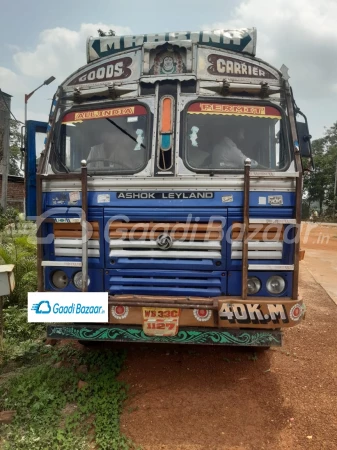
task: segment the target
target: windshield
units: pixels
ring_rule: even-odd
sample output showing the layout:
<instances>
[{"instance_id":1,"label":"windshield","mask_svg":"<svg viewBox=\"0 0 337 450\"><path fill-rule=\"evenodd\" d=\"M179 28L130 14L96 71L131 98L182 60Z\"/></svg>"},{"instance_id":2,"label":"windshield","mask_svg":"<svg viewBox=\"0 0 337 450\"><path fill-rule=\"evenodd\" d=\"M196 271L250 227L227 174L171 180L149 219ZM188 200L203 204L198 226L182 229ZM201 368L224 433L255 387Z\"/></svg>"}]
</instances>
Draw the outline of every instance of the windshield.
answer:
<instances>
[{"instance_id":1,"label":"windshield","mask_svg":"<svg viewBox=\"0 0 337 450\"><path fill-rule=\"evenodd\" d=\"M129 172L133 173L143 169L148 161L147 142L147 112L145 106L136 105L84 111L69 112L62 118L60 146L60 155L56 162L58 171L79 171L81 166L81 160L87 160L88 172Z\"/></svg>"},{"instance_id":2,"label":"windshield","mask_svg":"<svg viewBox=\"0 0 337 450\"><path fill-rule=\"evenodd\" d=\"M289 164L289 152L282 126L281 113L277 108L270 106L262 106L198 102L190 105L187 112L187 146L185 152L186 163L193 170L243 170L245 158L250 158L252 161L251 168L281 170Z\"/></svg>"}]
</instances>

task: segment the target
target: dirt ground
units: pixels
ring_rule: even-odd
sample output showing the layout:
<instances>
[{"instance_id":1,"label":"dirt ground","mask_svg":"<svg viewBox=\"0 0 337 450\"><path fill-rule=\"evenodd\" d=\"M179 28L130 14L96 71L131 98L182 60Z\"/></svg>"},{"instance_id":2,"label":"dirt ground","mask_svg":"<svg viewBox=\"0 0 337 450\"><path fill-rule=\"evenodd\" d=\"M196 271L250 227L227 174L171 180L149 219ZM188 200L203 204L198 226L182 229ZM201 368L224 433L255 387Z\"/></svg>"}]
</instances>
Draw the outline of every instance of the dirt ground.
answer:
<instances>
[{"instance_id":1,"label":"dirt ground","mask_svg":"<svg viewBox=\"0 0 337 450\"><path fill-rule=\"evenodd\" d=\"M302 231L302 247L306 249L305 265L317 282L321 284L337 305L337 224L304 224Z\"/></svg>"},{"instance_id":2,"label":"dirt ground","mask_svg":"<svg viewBox=\"0 0 337 450\"><path fill-rule=\"evenodd\" d=\"M306 250L306 259L301 262L300 286L307 308L306 318L299 326L286 330L283 348L255 354L242 348L189 346L140 346L133 345L128 348L127 366L121 377L130 384L130 395L122 417L121 425L124 432L145 450L278 450L317 449L332 450L337 449L337 308L318 278L331 266L332 274L337 264L337 228L320 226L311 230L308 240L302 245ZM320 242L320 233L330 234L329 243ZM322 264L327 251L332 257ZM337 284L337 271L331 285Z\"/></svg>"}]
</instances>

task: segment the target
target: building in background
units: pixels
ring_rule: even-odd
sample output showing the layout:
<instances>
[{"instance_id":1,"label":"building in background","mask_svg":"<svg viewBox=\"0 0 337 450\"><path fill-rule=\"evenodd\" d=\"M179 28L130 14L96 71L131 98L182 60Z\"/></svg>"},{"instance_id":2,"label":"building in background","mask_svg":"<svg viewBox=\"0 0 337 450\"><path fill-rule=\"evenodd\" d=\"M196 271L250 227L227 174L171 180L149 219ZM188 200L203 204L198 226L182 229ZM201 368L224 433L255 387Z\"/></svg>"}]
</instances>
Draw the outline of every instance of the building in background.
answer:
<instances>
[{"instance_id":1,"label":"building in background","mask_svg":"<svg viewBox=\"0 0 337 450\"><path fill-rule=\"evenodd\" d=\"M18 176L8 175L7 202L7 207L12 207L17 209L21 212L25 211L24 210L25 189L24 188L24 177ZM2 174L0 174L0 199L2 195Z\"/></svg>"},{"instance_id":2,"label":"building in background","mask_svg":"<svg viewBox=\"0 0 337 450\"><path fill-rule=\"evenodd\" d=\"M11 98L12 96L4 92L0 88L0 191L1 205L4 209L8 206L15 207L20 210L23 210L24 194L24 177L8 176L9 166L10 127L10 118Z\"/></svg>"}]
</instances>

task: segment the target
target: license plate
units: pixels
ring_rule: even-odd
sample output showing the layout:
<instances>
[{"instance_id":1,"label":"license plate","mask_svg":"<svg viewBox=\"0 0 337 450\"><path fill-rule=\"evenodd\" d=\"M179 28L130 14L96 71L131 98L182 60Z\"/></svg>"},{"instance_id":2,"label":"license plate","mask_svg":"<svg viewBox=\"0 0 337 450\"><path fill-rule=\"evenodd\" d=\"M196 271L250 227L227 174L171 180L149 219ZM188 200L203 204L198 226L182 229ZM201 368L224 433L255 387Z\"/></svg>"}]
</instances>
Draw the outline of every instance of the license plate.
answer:
<instances>
[{"instance_id":1,"label":"license plate","mask_svg":"<svg viewBox=\"0 0 337 450\"><path fill-rule=\"evenodd\" d=\"M176 308L151 308L143 307L143 330L146 335L151 336L174 336L178 333L179 327L179 323L180 309Z\"/></svg>"}]
</instances>

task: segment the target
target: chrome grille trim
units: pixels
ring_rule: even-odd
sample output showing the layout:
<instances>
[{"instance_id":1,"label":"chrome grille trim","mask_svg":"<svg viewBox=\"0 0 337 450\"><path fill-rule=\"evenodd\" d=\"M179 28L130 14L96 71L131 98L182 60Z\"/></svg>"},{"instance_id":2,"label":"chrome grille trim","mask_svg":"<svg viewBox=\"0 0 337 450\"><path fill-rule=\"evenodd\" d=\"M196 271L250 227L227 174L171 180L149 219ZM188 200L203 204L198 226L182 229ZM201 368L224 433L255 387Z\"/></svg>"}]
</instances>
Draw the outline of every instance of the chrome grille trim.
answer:
<instances>
[{"instance_id":1,"label":"chrome grille trim","mask_svg":"<svg viewBox=\"0 0 337 450\"><path fill-rule=\"evenodd\" d=\"M82 257L82 239L57 238L54 241L54 252L57 257L63 256L72 257ZM88 257L99 257L100 253L99 240L88 240Z\"/></svg>"},{"instance_id":2,"label":"chrome grille trim","mask_svg":"<svg viewBox=\"0 0 337 450\"><path fill-rule=\"evenodd\" d=\"M182 251L168 250L130 250L118 249L116 250L111 250L109 255L110 257L143 258L183 259L221 259L221 252L211 251L188 251L180 250Z\"/></svg>"}]
</instances>

